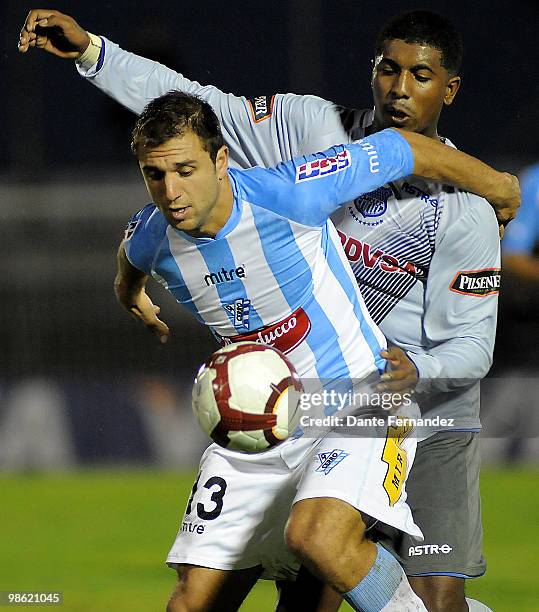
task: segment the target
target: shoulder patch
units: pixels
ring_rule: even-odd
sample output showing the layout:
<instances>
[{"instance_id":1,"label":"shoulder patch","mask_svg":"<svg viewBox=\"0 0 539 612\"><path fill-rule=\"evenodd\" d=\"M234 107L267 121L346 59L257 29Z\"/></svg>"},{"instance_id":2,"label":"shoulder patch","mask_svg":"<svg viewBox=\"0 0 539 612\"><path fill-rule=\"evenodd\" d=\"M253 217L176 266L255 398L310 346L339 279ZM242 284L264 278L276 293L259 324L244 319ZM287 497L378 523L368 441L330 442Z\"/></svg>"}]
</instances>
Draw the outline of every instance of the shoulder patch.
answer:
<instances>
[{"instance_id":1,"label":"shoulder patch","mask_svg":"<svg viewBox=\"0 0 539 612\"><path fill-rule=\"evenodd\" d=\"M254 123L259 123L267 119L272 115L275 95L270 96L258 96L254 98L248 99L252 117Z\"/></svg>"},{"instance_id":2,"label":"shoulder patch","mask_svg":"<svg viewBox=\"0 0 539 612\"><path fill-rule=\"evenodd\" d=\"M136 219L128 222L124 232L124 240L127 241L131 238L140 222L140 219Z\"/></svg>"},{"instance_id":3,"label":"shoulder patch","mask_svg":"<svg viewBox=\"0 0 539 612\"><path fill-rule=\"evenodd\" d=\"M468 295L476 297L484 297L499 293L501 280L501 268L487 268L485 269L459 271L455 276L449 287L451 291L464 295Z\"/></svg>"},{"instance_id":4,"label":"shoulder patch","mask_svg":"<svg viewBox=\"0 0 539 612\"><path fill-rule=\"evenodd\" d=\"M317 159L301 164L296 167L296 172L295 183L317 179L333 173L338 173L347 169L352 163L352 159L348 149L345 149L333 156L329 156Z\"/></svg>"}]
</instances>

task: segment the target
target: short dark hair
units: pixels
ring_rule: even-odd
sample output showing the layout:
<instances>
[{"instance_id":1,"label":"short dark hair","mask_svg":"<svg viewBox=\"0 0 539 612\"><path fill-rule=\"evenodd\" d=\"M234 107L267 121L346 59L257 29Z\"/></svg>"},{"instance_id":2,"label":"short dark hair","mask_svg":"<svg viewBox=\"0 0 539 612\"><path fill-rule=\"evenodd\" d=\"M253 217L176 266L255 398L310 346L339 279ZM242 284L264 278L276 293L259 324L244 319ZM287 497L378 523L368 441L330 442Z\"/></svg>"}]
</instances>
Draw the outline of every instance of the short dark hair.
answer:
<instances>
[{"instance_id":1,"label":"short dark hair","mask_svg":"<svg viewBox=\"0 0 539 612\"><path fill-rule=\"evenodd\" d=\"M200 138L204 149L209 153L211 159L215 164L217 153L224 143L218 118L210 105L197 96L178 91L171 91L155 99L146 106L136 122L133 130L131 147L134 154L137 155L140 147L145 148L150 148L158 146L177 136L182 136L188 129Z\"/></svg>"},{"instance_id":2,"label":"short dark hair","mask_svg":"<svg viewBox=\"0 0 539 612\"><path fill-rule=\"evenodd\" d=\"M416 10L397 15L384 25L377 37L375 45L375 55L379 55L382 51L383 43L388 40L399 39L411 44L422 44L439 50L441 54L441 65L452 75L457 74L461 66L463 54L463 45L462 38L455 26L449 19L437 13L426 10Z\"/></svg>"}]
</instances>

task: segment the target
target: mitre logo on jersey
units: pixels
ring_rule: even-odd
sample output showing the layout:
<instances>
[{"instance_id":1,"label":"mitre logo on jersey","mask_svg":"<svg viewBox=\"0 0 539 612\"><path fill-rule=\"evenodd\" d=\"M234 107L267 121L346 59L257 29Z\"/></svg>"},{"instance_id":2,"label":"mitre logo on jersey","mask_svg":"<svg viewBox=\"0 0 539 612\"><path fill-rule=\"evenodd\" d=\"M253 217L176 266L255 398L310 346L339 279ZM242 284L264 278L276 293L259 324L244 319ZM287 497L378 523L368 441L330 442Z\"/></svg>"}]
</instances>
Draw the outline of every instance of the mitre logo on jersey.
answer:
<instances>
[{"instance_id":1,"label":"mitre logo on jersey","mask_svg":"<svg viewBox=\"0 0 539 612\"><path fill-rule=\"evenodd\" d=\"M387 211L388 201L392 194L391 188L381 187L373 191L361 196L354 201L355 208L363 217L368 218L379 217Z\"/></svg>"},{"instance_id":2,"label":"mitre logo on jersey","mask_svg":"<svg viewBox=\"0 0 539 612\"><path fill-rule=\"evenodd\" d=\"M336 155L310 161L296 167L296 183L317 179L331 174L340 172L346 169L351 165L352 161L350 154L348 150L344 150Z\"/></svg>"},{"instance_id":3,"label":"mitre logo on jersey","mask_svg":"<svg viewBox=\"0 0 539 612\"><path fill-rule=\"evenodd\" d=\"M309 333L311 328L311 323L307 314L302 308L298 308L285 319L277 323L265 327L249 334L243 334L230 338L221 338L223 344L229 344L241 341L251 341L274 347L286 354L292 351L303 342Z\"/></svg>"},{"instance_id":4,"label":"mitre logo on jersey","mask_svg":"<svg viewBox=\"0 0 539 612\"><path fill-rule=\"evenodd\" d=\"M315 472L322 472L326 475L328 475L330 471L346 458L350 454L340 449L335 449L330 452L318 453L317 455L320 465L316 468Z\"/></svg>"},{"instance_id":5,"label":"mitre logo on jersey","mask_svg":"<svg viewBox=\"0 0 539 612\"><path fill-rule=\"evenodd\" d=\"M274 96L259 96L247 100L250 106L253 119L254 122L257 123L269 118L272 114L274 101Z\"/></svg>"},{"instance_id":6,"label":"mitre logo on jersey","mask_svg":"<svg viewBox=\"0 0 539 612\"><path fill-rule=\"evenodd\" d=\"M422 270L411 263L407 261L402 261L386 252L367 243L345 234L341 231L337 230L344 250L349 262L353 263L359 261L363 263L364 267L370 269L378 267L385 272L394 273L407 273L417 278L422 275Z\"/></svg>"},{"instance_id":7,"label":"mitre logo on jersey","mask_svg":"<svg viewBox=\"0 0 539 612\"><path fill-rule=\"evenodd\" d=\"M223 304L224 309L230 314L233 325L236 329L242 331L249 328L250 309L251 301L245 298L240 298L231 303Z\"/></svg>"},{"instance_id":8,"label":"mitre logo on jersey","mask_svg":"<svg viewBox=\"0 0 539 612\"><path fill-rule=\"evenodd\" d=\"M477 270L459 271L454 278L449 287L451 291L464 295L468 295L476 297L484 297L499 293L501 278L501 272L500 268L488 268Z\"/></svg>"},{"instance_id":9,"label":"mitre logo on jersey","mask_svg":"<svg viewBox=\"0 0 539 612\"><path fill-rule=\"evenodd\" d=\"M245 266L239 266L236 268L226 269L223 267L219 270L214 272L212 271L208 274L204 276L204 279L206 286L214 285L233 281L236 279L242 279L246 277L245 270Z\"/></svg>"}]
</instances>

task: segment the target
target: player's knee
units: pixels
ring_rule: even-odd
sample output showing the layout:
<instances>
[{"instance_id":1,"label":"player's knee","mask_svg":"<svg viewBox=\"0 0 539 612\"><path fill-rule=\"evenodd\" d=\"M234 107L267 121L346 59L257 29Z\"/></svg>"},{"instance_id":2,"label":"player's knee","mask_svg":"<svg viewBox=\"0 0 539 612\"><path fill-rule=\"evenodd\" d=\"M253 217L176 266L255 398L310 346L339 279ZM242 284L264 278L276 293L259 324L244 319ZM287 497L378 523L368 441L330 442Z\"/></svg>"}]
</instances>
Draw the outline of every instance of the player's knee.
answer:
<instances>
[{"instance_id":1,"label":"player's knee","mask_svg":"<svg viewBox=\"0 0 539 612\"><path fill-rule=\"evenodd\" d=\"M412 588L423 601L426 607L429 612L464 612L468 610L465 598L463 580L449 580L445 577L432 576L421 579L410 579Z\"/></svg>"},{"instance_id":2,"label":"player's knee","mask_svg":"<svg viewBox=\"0 0 539 612\"><path fill-rule=\"evenodd\" d=\"M430 612L464 612L468 610L464 597L455 594L447 593L442 593L438 594L434 594L429 596L425 599L422 598L426 608Z\"/></svg>"},{"instance_id":3,"label":"player's knee","mask_svg":"<svg viewBox=\"0 0 539 612\"><path fill-rule=\"evenodd\" d=\"M319 562L326 558L331 558L343 548L352 536L356 544L362 540L364 532L364 525L358 512L343 502L330 498L317 499L303 500L294 505L292 512L285 531L285 541L288 548L298 557L304 561L312 561ZM347 511L350 515L347 521Z\"/></svg>"},{"instance_id":4,"label":"player's knee","mask_svg":"<svg viewBox=\"0 0 539 612\"><path fill-rule=\"evenodd\" d=\"M202 598L197 597L196 591L189 591L185 582L183 581L180 575L178 582L167 603L166 612L203 612L206 608L205 603Z\"/></svg>"},{"instance_id":5,"label":"player's knee","mask_svg":"<svg viewBox=\"0 0 539 612\"><path fill-rule=\"evenodd\" d=\"M205 612L207 609L206 605L201 601L197 602L193 597L188 597L173 593L168 602L166 608L166 612Z\"/></svg>"}]
</instances>

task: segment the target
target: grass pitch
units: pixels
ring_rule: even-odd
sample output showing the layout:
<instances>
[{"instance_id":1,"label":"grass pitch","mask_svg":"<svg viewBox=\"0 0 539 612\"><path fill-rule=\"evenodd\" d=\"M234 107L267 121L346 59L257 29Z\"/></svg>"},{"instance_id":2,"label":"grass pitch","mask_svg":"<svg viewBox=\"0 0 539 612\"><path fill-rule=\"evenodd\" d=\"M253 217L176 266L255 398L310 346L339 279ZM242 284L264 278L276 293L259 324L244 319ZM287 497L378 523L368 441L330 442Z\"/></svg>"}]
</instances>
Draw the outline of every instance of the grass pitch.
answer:
<instances>
[{"instance_id":1,"label":"grass pitch","mask_svg":"<svg viewBox=\"0 0 539 612\"><path fill-rule=\"evenodd\" d=\"M151 612L164 610L164 603L175 582L175 574L164 566L164 558L175 536L192 483L193 473L179 474L152 471L91 471L62 475L0 476L0 489L2 496L0 530L0 591L64 591L64 604L59 609L71 612ZM482 480L485 550L489 565L486 577L468 582L468 594L486 602L496 612L534 612L539 609L536 592L535 569L538 565L539 523L537 519L539 470L505 469L484 469ZM260 581L242 608L244 612L272 611L275 600L274 584ZM20 609L36 610L35 606L16 606Z\"/></svg>"}]
</instances>

